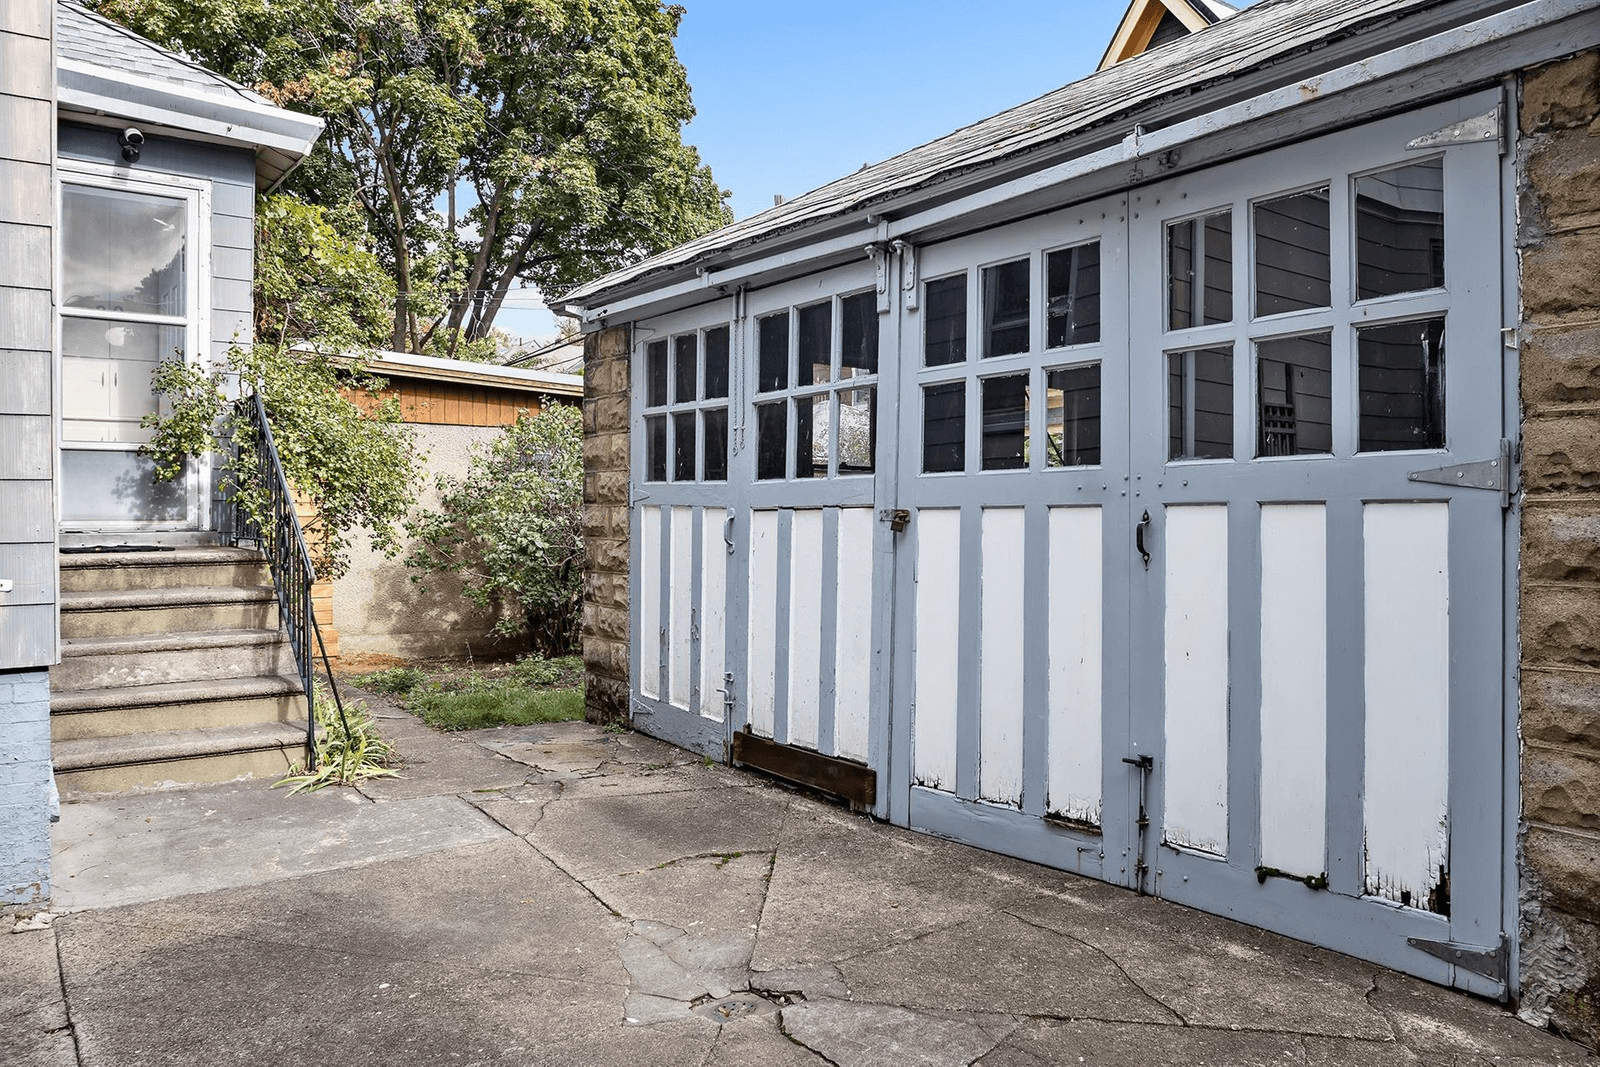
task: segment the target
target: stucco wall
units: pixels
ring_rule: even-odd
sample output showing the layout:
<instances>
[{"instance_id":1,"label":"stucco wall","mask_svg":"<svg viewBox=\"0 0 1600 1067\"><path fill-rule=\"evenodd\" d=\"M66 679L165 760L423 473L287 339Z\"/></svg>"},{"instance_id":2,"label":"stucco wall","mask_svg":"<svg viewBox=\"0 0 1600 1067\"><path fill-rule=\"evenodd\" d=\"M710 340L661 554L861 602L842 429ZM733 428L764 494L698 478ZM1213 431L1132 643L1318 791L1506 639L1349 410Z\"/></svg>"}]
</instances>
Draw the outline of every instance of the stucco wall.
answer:
<instances>
[{"instance_id":1,"label":"stucco wall","mask_svg":"<svg viewBox=\"0 0 1600 1067\"><path fill-rule=\"evenodd\" d=\"M1551 1025L1592 1045L1600 1036L1600 266L1600 53L1591 52L1525 73L1521 86L1518 226L1522 311L1519 331L1523 420L1523 497L1520 582L1522 817L1519 863L1521 907L1521 981L1524 1017Z\"/></svg>"},{"instance_id":2,"label":"stucco wall","mask_svg":"<svg viewBox=\"0 0 1600 1067\"><path fill-rule=\"evenodd\" d=\"M402 563L409 546L393 559L373 550L367 537L359 535L353 548L351 569L333 584L333 617L339 636L339 656L346 659L367 655L393 656L404 659L463 658L520 650L520 643L487 635L496 620L491 610L474 604L462 595L460 578L446 574L427 574L419 584L410 579L415 572ZM422 507L433 508L440 502L434 481L438 475L465 475L474 446L482 447L503 431L500 427L412 425L419 448L426 453L425 482L419 497Z\"/></svg>"},{"instance_id":3,"label":"stucco wall","mask_svg":"<svg viewBox=\"0 0 1600 1067\"><path fill-rule=\"evenodd\" d=\"M586 674L586 720L603 723L627 720L629 704L629 362L630 336L628 328L616 327L588 335L585 340L584 485L585 584L582 617L582 643Z\"/></svg>"}]
</instances>

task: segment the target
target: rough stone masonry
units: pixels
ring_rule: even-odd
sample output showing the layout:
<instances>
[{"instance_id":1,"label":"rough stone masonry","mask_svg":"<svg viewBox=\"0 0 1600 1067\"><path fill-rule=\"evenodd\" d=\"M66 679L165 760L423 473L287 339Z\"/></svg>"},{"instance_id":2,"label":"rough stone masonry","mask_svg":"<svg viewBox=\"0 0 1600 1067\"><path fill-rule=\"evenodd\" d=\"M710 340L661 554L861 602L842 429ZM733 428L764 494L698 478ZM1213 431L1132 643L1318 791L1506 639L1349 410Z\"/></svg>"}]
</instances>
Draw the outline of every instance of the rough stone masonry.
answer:
<instances>
[{"instance_id":1,"label":"rough stone masonry","mask_svg":"<svg viewBox=\"0 0 1600 1067\"><path fill-rule=\"evenodd\" d=\"M1519 846L1521 975L1524 1018L1549 1025L1592 1046L1600 1039L1600 52L1591 51L1524 72L1521 80L1517 239L1521 278L1520 348L1523 463L1519 632L1523 802Z\"/></svg>"},{"instance_id":2,"label":"rough stone masonry","mask_svg":"<svg viewBox=\"0 0 1600 1067\"><path fill-rule=\"evenodd\" d=\"M586 678L586 720L597 723L627 722L629 702L629 604L630 528L629 471L630 441L630 331L623 326L588 334L585 340L583 421L585 574L582 613L582 646Z\"/></svg>"}]
</instances>

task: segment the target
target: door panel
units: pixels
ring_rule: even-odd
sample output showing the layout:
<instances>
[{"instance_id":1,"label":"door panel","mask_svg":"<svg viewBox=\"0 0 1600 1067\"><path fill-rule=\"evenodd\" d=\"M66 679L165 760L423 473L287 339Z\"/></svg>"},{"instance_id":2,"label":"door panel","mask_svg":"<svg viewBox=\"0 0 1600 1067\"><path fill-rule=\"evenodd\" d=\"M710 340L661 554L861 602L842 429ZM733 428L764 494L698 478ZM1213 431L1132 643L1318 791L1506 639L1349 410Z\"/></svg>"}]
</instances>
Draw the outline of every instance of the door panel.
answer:
<instances>
[{"instance_id":1,"label":"door panel","mask_svg":"<svg viewBox=\"0 0 1600 1067\"><path fill-rule=\"evenodd\" d=\"M1410 476L1501 454L1500 230L1481 224L1499 198L1500 164L1492 141L1412 153L1407 142L1496 106L1488 92L1031 220L918 250L919 291L901 312L897 505L910 513L899 574L895 710L908 724L904 777L909 825L1157 894L1483 994L1504 992L1504 975L1472 973L1424 950L1428 941L1495 950L1504 937L1503 524L1498 494ZM1094 398L1093 431L1079 408Z\"/></svg>"}]
</instances>

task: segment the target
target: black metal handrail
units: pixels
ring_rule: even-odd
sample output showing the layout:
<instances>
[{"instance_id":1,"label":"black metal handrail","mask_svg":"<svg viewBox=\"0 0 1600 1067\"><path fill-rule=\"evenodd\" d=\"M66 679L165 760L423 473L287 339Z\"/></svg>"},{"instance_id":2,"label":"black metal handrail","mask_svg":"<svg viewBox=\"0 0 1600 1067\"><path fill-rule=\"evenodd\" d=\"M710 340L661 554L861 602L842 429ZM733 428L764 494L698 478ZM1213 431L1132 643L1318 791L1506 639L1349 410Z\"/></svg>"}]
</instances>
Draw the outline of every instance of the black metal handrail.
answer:
<instances>
[{"instance_id":1,"label":"black metal handrail","mask_svg":"<svg viewBox=\"0 0 1600 1067\"><path fill-rule=\"evenodd\" d=\"M258 517L233 493L225 517L226 533L232 546L254 541L267 558L279 607L306 699L307 715L306 740L308 770L316 768L315 662L313 658L313 639L321 657L341 724L348 739L349 727L311 600L317 573L296 510L294 493L284 473L263 400L257 392L237 400L238 426L248 432L255 442L255 471L242 470L238 440L232 441L233 479L252 483L266 497Z\"/></svg>"}]
</instances>

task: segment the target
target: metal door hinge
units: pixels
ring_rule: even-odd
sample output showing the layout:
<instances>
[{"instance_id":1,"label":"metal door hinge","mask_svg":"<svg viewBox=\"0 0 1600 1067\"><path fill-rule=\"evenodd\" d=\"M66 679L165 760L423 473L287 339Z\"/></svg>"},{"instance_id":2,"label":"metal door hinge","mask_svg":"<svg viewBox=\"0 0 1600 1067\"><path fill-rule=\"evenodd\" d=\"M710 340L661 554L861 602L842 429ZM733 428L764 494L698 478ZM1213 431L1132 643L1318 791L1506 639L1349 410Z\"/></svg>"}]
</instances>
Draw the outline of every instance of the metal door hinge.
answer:
<instances>
[{"instance_id":1,"label":"metal door hinge","mask_svg":"<svg viewBox=\"0 0 1600 1067\"><path fill-rule=\"evenodd\" d=\"M1501 439L1498 459L1464 463L1408 473L1408 481L1491 490L1500 493L1502 508L1509 508L1512 488L1511 467L1511 447L1509 440Z\"/></svg>"},{"instance_id":2,"label":"metal door hinge","mask_svg":"<svg viewBox=\"0 0 1600 1067\"><path fill-rule=\"evenodd\" d=\"M892 532L899 533L904 531L909 525L911 514L908 509L884 509L879 512L879 521L889 523Z\"/></svg>"},{"instance_id":3,"label":"metal door hinge","mask_svg":"<svg viewBox=\"0 0 1600 1067\"><path fill-rule=\"evenodd\" d=\"M1508 982L1509 952L1509 940L1502 934L1498 946L1493 947L1475 946L1452 942L1413 937L1406 938L1408 945L1470 972L1504 983Z\"/></svg>"},{"instance_id":4,"label":"metal door hinge","mask_svg":"<svg viewBox=\"0 0 1600 1067\"><path fill-rule=\"evenodd\" d=\"M1405 147L1409 150L1424 150L1444 146L1497 141L1500 154L1504 155L1507 149L1503 110L1499 104L1485 113L1447 126L1409 141Z\"/></svg>"}]
</instances>

